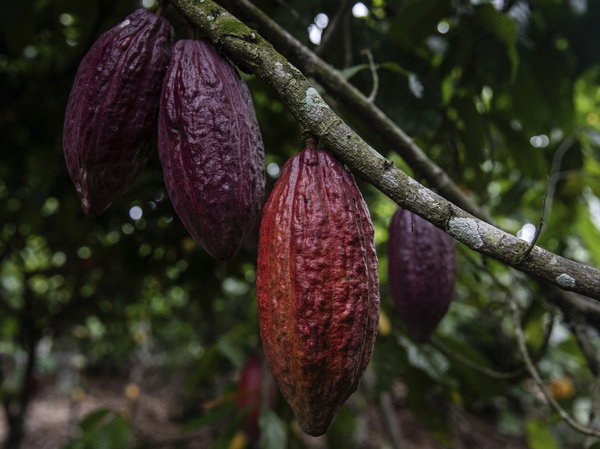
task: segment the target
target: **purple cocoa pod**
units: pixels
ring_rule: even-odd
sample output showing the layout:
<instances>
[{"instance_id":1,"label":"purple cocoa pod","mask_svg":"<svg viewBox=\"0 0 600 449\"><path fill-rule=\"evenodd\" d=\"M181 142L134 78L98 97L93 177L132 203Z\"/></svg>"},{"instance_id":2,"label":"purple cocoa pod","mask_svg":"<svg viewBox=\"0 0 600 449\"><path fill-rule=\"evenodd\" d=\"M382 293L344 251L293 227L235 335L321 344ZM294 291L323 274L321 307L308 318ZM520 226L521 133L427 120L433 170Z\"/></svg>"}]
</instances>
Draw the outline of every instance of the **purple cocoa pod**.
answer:
<instances>
[{"instance_id":1,"label":"purple cocoa pod","mask_svg":"<svg viewBox=\"0 0 600 449\"><path fill-rule=\"evenodd\" d=\"M162 83L169 60L174 37L174 31L167 20L142 8L127 16L123 22L104 33L96 42L81 62L69 97L64 123L63 144L67 168L73 181L85 212L92 216L98 216L108 208L112 202L126 192L136 181L150 156Z\"/></svg>"},{"instance_id":2,"label":"purple cocoa pod","mask_svg":"<svg viewBox=\"0 0 600 449\"><path fill-rule=\"evenodd\" d=\"M175 210L192 237L215 259L227 261L236 255L259 218L265 189L264 148L250 93L242 77L216 50L209 40L180 40L175 44L171 61L165 77L160 105L158 143L166 187Z\"/></svg>"},{"instance_id":3,"label":"purple cocoa pod","mask_svg":"<svg viewBox=\"0 0 600 449\"><path fill-rule=\"evenodd\" d=\"M388 252L388 281L391 293L398 311L413 338L419 342L426 341L434 331L446 312L452 299L456 275L456 260L454 239L427 221L409 211L399 208L393 216L389 229Z\"/></svg>"}]
</instances>

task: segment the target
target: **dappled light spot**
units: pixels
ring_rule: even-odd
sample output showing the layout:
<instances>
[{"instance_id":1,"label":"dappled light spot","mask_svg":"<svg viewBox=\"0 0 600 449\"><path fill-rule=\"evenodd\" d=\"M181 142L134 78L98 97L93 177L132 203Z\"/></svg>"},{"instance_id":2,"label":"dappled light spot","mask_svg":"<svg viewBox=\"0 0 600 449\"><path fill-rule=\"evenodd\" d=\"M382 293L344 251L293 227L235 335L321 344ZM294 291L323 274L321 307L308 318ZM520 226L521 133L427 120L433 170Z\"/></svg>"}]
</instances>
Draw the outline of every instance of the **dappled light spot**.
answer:
<instances>
[{"instance_id":1,"label":"dappled light spot","mask_svg":"<svg viewBox=\"0 0 600 449\"><path fill-rule=\"evenodd\" d=\"M362 2L358 2L353 6L352 11L353 16L358 18L362 18L367 16L368 14L368 10L367 6L363 3Z\"/></svg>"},{"instance_id":2,"label":"dappled light spot","mask_svg":"<svg viewBox=\"0 0 600 449\"><path fill-rule=\"evenodd\" d=\"M532 242L536 232L536 228L533 224L529 223L526 223L517 233L517 237L530 243Z\"/></svg>"},{"instance_id":3,"label":"dappled light spot","mask_svg":"<svg viewBox=\"0 0 600 449\"><path fill-rule=\"evenodd\" d=\"M130 208L129 212L129 216L134 220L138 220L142 217L143 213L142 208L138 206L134 206Z\"/></svg>"}]
</instances>

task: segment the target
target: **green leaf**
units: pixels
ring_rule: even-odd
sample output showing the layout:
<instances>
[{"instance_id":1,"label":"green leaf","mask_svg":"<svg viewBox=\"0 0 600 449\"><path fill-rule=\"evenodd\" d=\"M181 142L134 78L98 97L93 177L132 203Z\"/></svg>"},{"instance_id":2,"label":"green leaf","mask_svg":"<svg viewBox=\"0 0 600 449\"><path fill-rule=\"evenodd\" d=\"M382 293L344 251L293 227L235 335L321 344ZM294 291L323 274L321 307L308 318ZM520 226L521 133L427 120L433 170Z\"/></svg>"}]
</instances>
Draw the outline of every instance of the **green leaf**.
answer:
<instances>
[{"instance_id":1,"label":"green leaf","mask_svg":"<svg viewBox=\"0 0 600 449\"><path fill-rule=\"evenodd\" d=\"M259 421L260 435L260 449L278 449L287 447L287 436L284 424L278 416L271 410L265 407L262 407Z\"/></svg>"},{"instance_id":2,"label":"green leaf","mask_svg":"<svg viewBox=\"0 0 600 449\"><path fill-rule=\"evenodd\" d=\"M100 409L90 413L81 421L79 425L84 433L89 432L93 429L97 428L100 424L112 411L109 409Z\"/></svg>"},{"instance_id":3,"label":"green leaf","mask_svg":"<svg viewBox=\"0 0 600 449\"><path fill-rule=\"evenodd\" d=\"M222 420L231 413L233 413L235 404L234 401L228 401L210 410L203 414L199 417L191 420L185 425L184 430L192 430L197 429L201 427L206 426L213 424Z\"/></svg>"},{"instance_id":4,"label":"green leaf","mask_svg":"<svg viewBox=\"0 0 600 449\"><path fill-rule=\"evenodd\" d=\"M406 405L415 415L419 421L428 427L439 442L450 443L453 438L452 430L446 414L438 401L439 398L434 398L432 392L436 390L436 383L434 382L420 370L411 369L401 378L408 387L408 392L406 398Z\"/></svg>"},{"instance_id":5,"label":"green leaf","mask_svg":"<svg viewBox=\"0 0 600 449\"><path fill-rule=\"evenodd\" d=\"M127 449L131 447L133 442L133 435L130 421L126 420L116 413L114 417L106 426L102 428L91 447L94 449Z\"/></svg>"},{"instance_id":6,"label":"green leaf","mask_svg":"<svg viewBox=\"0 0 600 449\"><path fill-rule=\"evenodd\" d=\"M369 68L369 65L365 64L359 64L361 65L357 65L345 68L339 71L340 75L345 79L348 80L361 71Z\"/></svg>"},{"instance_id":7,"label":"green leaf","mask_svg":"<svg viewBox=\"0 0 600 449\"><path fill-rule=\"evenodd\" d=\"M449 371L449 376L457 380L459 384L458 387L461 398L465 403L485 397L492 397L502 394L504 384L501 380L493 379L489 376L478 371L456 359L449 357L451 363L451 367ZM439 338L445 346L454 352L477 364L490 369L495 368L484 354L471 346L458 340L443 336L439 336Z\"/></svg>"},{"instance_id":8,"label":"green leaf","mask_svg":"<svg viewBox=\"0 0 600 449\"><path fill-rule=\"evenodd\" d=\"M227 358L232 364L238 368L242 367L246 359L246 355L244 351L241 346L237 345L238 342L234 341L229 334L227 334L217 340L217 346L221 354Z\"/></svg>"},{"instance_id":9,"label":"green leaf","mask_svg":"<svg viewBox=\"0 0 600 449\"><path fill-rule=\"evenodd\" d=\"M186 395L190 397L194 396L200 387L213 379L217 373L223 357L215 344L206 349L205 353L197 364L195 371L191 373L186 382Z\"/></svg>"},{"instance_id":10,"label":"green leaf","mask_svg":"<svg viewBox=\"0 0 600 449\"><path fill-rule=\"evenodd\" d=\"M408 362L411 366L427 373L430 378L442 384L448 384L449 380L446 375L450 365L449 361L445 356L429 345L416 344L412 341L405 337L399 337L398 341L406 350Z\"/></svg>"},{"instance_id":11,"label":"green leaf","mask_svg":"<svg viewBox=\"0 0 600 449\"><path fill-rule=\"evenodd\" d=\"M517 73L519 63L519 59L516 46L518 33L517 23L510 17L497 11L493 5L489 4L483 4L476 10L475 18L486 27L500 40L505 44L507 56L511 64L511 81L514 81Z\"/></svg>"},{"instance_id":12,"label":"green leaf","mask_svg":"<svg viewBox=\"0 0 600 449\"><path fill-rule=\"evenodd\" d=\"M411 72L403 67L399 64L395 62L384 62L380 64L380 68L396 72L401 74L407 77L409 76Z\"/></svg>"},{"instance_id":13,"label":"green leaf","mask_svg":"<svg viewBox=\"0 0 600 449\"><path fill-rule=\"evenodd\" d=\"M70 442L64 449L127 449L131 447L133 443L133 434L131 422L125 419L120 415L111 410L106 409L102 409L91 413L79 423L83 432L80 437ZM113 415L111 419L107 421L106 420L109 415Z\"/></svg>"},{"instance_id":14,"label":"green leaf","mask_svg":"<svg viewBox=\"0 0 600 449\"><path fill-rule=\"evenodd\" d=\"M421 42L429 35L437 32L437 25L450 11L451 4L449 0L431 0L425 1L419 0L403 2L405 6L401 10L397 18L392 21L389 34L391 38L399 41L408 48L412 48Z\"/></svg>"},{"instance_id":15,"label":"green leaf","mask_svg":"<svg viewBox=\"0 0 600 449\"><path fill-rule=\"evenodd\" d=\"M227 425L224 429L220 430L217 438L213 442L210 447L210 449L228 449L229 445L231 441L235 435L241 428L246 415L244 414L237 414Z\"/></svg>"},{"instance_id":16,"label":"green leaf","mask_svg":"<svg viewBox=\"0 0 600 449\"><path fill-rule=\"evenodd\" d=\"M545 424L541 419L528 420L526 424L526 429L528 444L531 449L558 449L557 443Z\"/></svg>"},{"instance_id":17,"label":"green leaf","mask_svg":"<svg viewBox=\"0 0 600 449\"><path fill-rule=\"evenodd\" d=\"M478 111L472 98L455 96L452 101L452 105L458 111L458 131L465 150L463 163L465 167L472 167L478 175L475 180L483 182L486 176L481 176L481 170L480 166L486 159L485 149L487 144L485 134L484 126L481 114Z\"/></svg>"}]
</instances>

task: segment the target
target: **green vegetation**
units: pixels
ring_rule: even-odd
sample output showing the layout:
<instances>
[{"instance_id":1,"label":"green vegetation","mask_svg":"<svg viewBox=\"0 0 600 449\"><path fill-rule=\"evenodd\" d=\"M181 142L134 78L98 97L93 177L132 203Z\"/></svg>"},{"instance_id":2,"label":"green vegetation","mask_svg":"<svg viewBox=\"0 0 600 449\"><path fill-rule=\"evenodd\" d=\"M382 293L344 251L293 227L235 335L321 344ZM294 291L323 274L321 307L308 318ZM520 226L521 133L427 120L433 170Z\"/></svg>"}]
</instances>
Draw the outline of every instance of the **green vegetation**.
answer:
<instances>
[{"instance_id":1,"label":"green vegetation","mask_svg":"<svg viewBox=\"0 0 600 449\"><path fill-rule=\"evenodd\" d=\"M140 384L149 373L160 375L161 382L186 381L181 402L189 429L208 426L214 433L213 447L227 447L242 425L245 411L235 411L236 374L260 348L255 292L257 232L231 263L214 262L187 234L168 200L156 151L135 187L95 220L85 215L66 170L62 150L62 126L67 99L79 62L98 36L140 5L137 1L24 0L0 4L0 363L0 394L12 430L9 448L18 448L34 375L42 375L76 400L84 387L78 379L85 373L120 376ZM428 156L451 177L469 199L491 215L501 228L517 236L533 236L545 198L544 228L537 242L540 247L587 265L600 266L600 1L547 1L371 0L366 18L351 16L352 2L256 0L255 5L339 71L409 135ZM546 388L579 426L597 428L600 312L598 301L575 299L582 307L570 308L533 280L457 244L459 263L454 301L431 343L415 344L394 309L387 284L387 227L397 205L369 184L358 180L372 217L380 265L382 309L392 326L378 336L367 380L340 413L326 437L330 448L360 447L360 424L368 406L382 402L400 383L406 388L401 408L410 410L442 444L453 444L453 416L464 411L483 418L502 434L521 437L532 448L600 447L600 441L568 426L531 378L518 345L520 333ZM258 77L247 74L265 144L268 192L285 160L302 149L301 129L273 91ZM132 447L131 421L112 410L99 410L80 422L81 437L69 442L68 448ZM256 447L303 447L288 406L281 400L275 410L263 410L260 421L262 436ZM357 133L412 177L412 167L338 97L317 84L317 91ZM327 14L330 23L322 31L329 41L323 49L310 42L307 28L319 13ZM185 21L171 5L164 11L180 39L189 36Z\"/></svg>"}]
</instances>

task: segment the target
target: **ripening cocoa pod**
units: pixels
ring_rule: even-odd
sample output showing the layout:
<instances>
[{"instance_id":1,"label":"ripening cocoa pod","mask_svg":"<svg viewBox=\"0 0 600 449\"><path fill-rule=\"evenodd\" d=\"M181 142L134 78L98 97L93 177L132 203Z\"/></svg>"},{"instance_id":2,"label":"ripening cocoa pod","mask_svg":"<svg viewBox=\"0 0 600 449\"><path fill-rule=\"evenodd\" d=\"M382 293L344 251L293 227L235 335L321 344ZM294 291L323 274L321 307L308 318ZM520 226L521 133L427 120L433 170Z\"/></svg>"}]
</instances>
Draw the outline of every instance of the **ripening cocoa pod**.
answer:
<instances>
[{"instance_id":1,"label":"ripening cocoa pod","mask_svg":"<svg viewBox=\"0 0 600 449\"><path fill-rule=\"evenodd\" d=\"M73 181L85 212L93 217L99 215L132 186L142 171L150 155L162 82L169 60L174 36L174 32L167 20L143 9L139 9L131 14L121 23L103 34L95 43L80 64L69 98L64 122L63 145L67 168Z\"/></svg>"},{"instance_id":2,"label":"ripening cocoa pod","mask_svg":"<svg viewBox=\"0 0 600 449\"><path fill-rule=\"evenodd\" d=\"M316 437L325 433L343 404L357 388L371 357L378 326L379 300L378 262L375 250L374 233L368 209L354 180L341 163L326 152L308 148L286 162L263 211L260 233L257 273L257 296L261 339L270 370L304 431Z\"/></svg>"},{"instance_id":3,"label":"ripening cocoa pod","mask_svg":"<svg viewBox=\"0 0 600 449\"><path fill-rule=\"evenodd\" d=\"M277 396L277 386L273 378L268 371L265 373L266 379L263 378L263 364L261 358L254 356L247 360L241 371L238 385L236 401L236 409L241 412L245 409L248 413L243 424L243 429L249 441L256 441L259 436L259 420L263 395L263 388L265 385L268 389L267 395L269 408L275 407Z\"/></svg>"},{"instance_id":4,"label":"ripening cocoa pod","mask_svg":"<svg viewBox=\"0 0 600 449\"><path fill-rule=\"evenodd\" d=\"M242 77L216 50L209 40L180 40L175 44L171 61L164 81L159 114L159 153L168 194L178 215L189 233L214 259L227 260L235 256L260 215L265 186L264 149L250 93Z\"/></svg>"},{"instance_id":5,"label":"ripening cocoa pod","mask_svg":"<svg viewBox=\"0 0 600 449\"><path fill-rule=\"evenodd\" d=\"M388 280L390 291L398 311L414 340L421 342L426 341L434 331L446 312L452 299L456 276L456 260L454 239L424 219L402 208L398 208L391 221L389 228L388 251Z\"/></svg>"}]
</instances>

